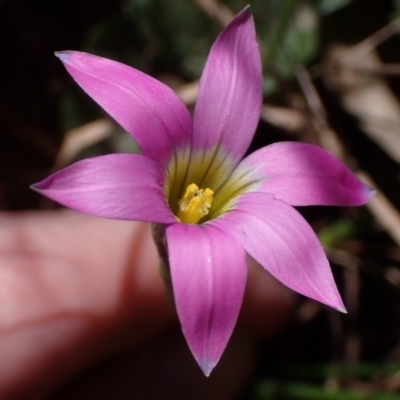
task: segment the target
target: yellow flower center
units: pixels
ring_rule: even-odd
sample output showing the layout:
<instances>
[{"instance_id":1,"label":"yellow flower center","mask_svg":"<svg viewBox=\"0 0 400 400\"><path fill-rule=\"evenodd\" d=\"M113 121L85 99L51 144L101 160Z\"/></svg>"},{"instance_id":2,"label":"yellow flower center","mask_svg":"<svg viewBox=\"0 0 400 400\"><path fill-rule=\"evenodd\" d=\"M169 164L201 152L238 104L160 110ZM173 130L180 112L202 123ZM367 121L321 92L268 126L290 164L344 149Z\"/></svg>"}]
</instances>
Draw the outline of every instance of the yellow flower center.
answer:
<instances>
[{"instance_id":1,"label":"yellow flower center","mask_svg":"<svg viewBox=\"0 0 400 400\"><path fill-rule=\"evenodd\" d=\"M181 222L189 224L195 224L199 222L201 218L202 218L208 214L213 201L214 192L208 188L204 189L200 189L196 184L192 183L193 184L189 184L183 197L178 201L179 209L177 216Z\"/></svg>"}]
</instances>

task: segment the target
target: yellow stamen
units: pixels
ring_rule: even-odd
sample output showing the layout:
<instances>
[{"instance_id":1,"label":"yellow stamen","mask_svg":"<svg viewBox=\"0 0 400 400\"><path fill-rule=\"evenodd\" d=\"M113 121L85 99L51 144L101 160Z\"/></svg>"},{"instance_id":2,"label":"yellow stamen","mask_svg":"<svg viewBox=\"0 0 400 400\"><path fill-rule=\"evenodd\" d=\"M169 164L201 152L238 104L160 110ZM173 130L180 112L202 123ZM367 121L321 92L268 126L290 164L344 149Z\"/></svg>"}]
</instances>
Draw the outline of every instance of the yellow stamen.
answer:
<instances>
[{"instance_id":1,"label":"yellow stamen","mask_svg":"<svg viewBox=\"0 0 400 400\"><path fill-rule=\"evenodd\" d=\"M184 195L178 203L179 207L179 211L177 216L181 222L189 224L195 224L199 222L201 218L202 218L208 214L212 204L214 192L208 188L204 189L200 189L196 184L193 183L188 186Z\"/></svg>"}]
</instances>

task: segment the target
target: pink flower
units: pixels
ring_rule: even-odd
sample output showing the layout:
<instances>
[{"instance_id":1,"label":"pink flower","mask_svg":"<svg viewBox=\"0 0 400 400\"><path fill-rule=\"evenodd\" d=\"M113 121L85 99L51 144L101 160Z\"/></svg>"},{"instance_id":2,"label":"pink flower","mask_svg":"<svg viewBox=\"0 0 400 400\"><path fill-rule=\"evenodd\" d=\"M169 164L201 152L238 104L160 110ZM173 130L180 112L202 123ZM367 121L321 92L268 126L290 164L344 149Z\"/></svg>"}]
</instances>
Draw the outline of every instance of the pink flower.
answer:
<instances>
[{"instance_id":1,"label":"pink flower","mask_svg":"<svg viewBox=\"0 0 400 400\"><path fill-rule=\"evenodd\" d=\"M176 306L182 329L192 353L206 375L215 367L233 331L242 302L247 274L246 253L252 257L275 277L293 290L342 311L345 310L322 247L310 226L292 206L321 205L362 205L371 197L372 191L364 185L340 162L324 150L308 144L288 142L277 143L259 150L242 160L258 124L262 102L262 72L253 19L249 7L239 13L214 43L202 76L193 122L187 109L172 90L146 74L120 63L84 53L67 51L57 53L67 70L82 88L135 138L143 154L114 154L83 160L51 176L34 186L37 191L71 208L101 217L147 221L165 226L170 271Z\"/></svg>"}]
</instances>

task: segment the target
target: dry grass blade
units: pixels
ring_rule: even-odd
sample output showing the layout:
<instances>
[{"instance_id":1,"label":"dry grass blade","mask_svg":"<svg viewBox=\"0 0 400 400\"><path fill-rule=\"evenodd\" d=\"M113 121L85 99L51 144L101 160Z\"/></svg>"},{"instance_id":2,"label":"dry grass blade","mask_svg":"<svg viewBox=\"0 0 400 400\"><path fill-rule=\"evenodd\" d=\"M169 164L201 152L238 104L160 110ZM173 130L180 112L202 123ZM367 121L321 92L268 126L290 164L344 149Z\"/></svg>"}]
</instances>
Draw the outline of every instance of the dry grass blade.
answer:
<instances>
[{"instance_id":1,"label":"dry grass blade","mask_svg":"<svg viewBox=\"0 0 400 400\"><path fill-rule=\"evenodd\" d=\"M308 104L317 122L316 126L321 128L316 131L320 135L321 143L326 149L345 161L347 156L344 148L334 131L330 128L325 116L326 115L321 101L317 92L307 71L303 67L297 75L300 85L302 88ZM356 172L360 179L377 192L367 205L368 208L382 226L400 247L400 214L390 201L386 197L383 193L379 191L378 187L369 175L365 172L360 170Z\"/></svg>"},{"instance_id":2,"label":"dry grass blade","mask_svg":"<svg viewBox=\"0 0 400 400\"><path fill-rule=\"evenodd\" d=\"M193 0L200 8L204 10L209 17L214 20L218 23L223 27L227 26L234 16L234 14L226 5L222 4L215 0Z\"/></svg>"},{"instance_id":3,"label":"dry grass blade","mask_svg":"<svg viewBox=\"0 0 400 400\"><path fill-rule=\"evenodd\" d=\"M66 166L83 150L111 136L115 130L115 124L111 121L107 119L99 119L74 129L66 133L65 137L55 162L53 167L53 171L56 171Z\"/></svg>"},{"instance_id":4,"label":"dry grass blade","mask_svg":"<svg viewBox=\"0 0 400 400\"><path fill-rule=\"evenodd\" d=\"M368 208L382 226L388 233L396 243L400 246L400 214L398 211L383 193L378 190L367 205ZM369 175L362 171L356 172L360 179L372 188L377 189L376 185Z\"/></svg>"},{"instance_id":5,"label":"dry grass blade","mask_svg":"<svg viewBox=\"0 0 400 400\"><path fill-rule=\"evenodd\" d=\"M326 86L337 93L344 108L358 119L364 132L373 140L396 162L400 162L400 103L385 80L373 71L385 70L385 66L380 60L378 54L372 50L368 52L360 52L357 46L353 47L336 46L329 49L323 75ZM354 49L356 56L350 57Z\"/></svg>"},{"instance_id":6,"label":"dry grass blade","mask_svg":"<svg viewBox=\"0 0 400 400\"><path fill-rule=\"evenodd\" d=\"M292 133L298 133L305 129L308 123L307 118L304 114L297 110L285 107L273 106L269 104L264 104L262 108L261 115L261 119L277 127L285 130Z\"/></svg>"}]
</instances>

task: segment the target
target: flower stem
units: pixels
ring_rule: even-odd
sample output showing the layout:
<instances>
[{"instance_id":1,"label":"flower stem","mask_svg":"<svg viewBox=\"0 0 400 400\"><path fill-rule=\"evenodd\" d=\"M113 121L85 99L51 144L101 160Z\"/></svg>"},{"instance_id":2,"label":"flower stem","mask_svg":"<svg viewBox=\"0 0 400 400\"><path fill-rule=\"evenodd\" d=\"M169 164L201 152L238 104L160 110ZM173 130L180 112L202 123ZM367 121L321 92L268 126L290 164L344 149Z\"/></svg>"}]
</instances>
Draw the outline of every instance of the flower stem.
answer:
<instances>
[{"instance_id":1,"label":"flower stem","mask_svg":"<svg viewBox=\"0 0 400 400\"><path fill-rule=\"evenodd\" d=\"M172 282L171 278L169 262L168 251L165 233L166 233L166 229L165 225L161 224L152 224L152 236L159 254L160 258L159 272L165 283L167 292L173 306L175 307L175 303L173 293Z\"/></svg>"}]
</instances>

